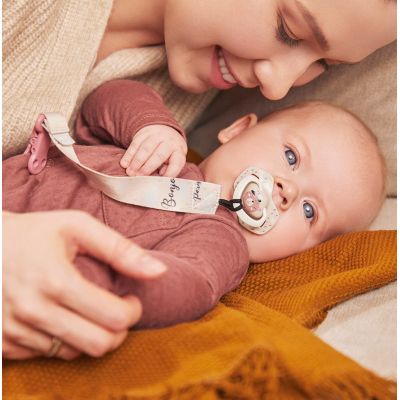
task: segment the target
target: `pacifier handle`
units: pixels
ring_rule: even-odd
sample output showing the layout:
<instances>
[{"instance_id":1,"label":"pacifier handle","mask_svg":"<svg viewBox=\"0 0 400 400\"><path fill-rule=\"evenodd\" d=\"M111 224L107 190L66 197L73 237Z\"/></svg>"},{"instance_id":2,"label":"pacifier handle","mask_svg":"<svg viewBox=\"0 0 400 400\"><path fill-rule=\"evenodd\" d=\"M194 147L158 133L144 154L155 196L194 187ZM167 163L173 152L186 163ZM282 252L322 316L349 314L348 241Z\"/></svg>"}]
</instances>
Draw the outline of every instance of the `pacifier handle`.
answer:
<instances>
[{"instance_id":1,"label":"pacifier handle","mask_svg":"<svg viewBox=\"0 0 400 400\"><path fill-rule=\"evenodd\" d=\"M219 202L219 204L227 208L231 211L237 212L238 211L242 210L243 208L242 200L240 199L234 199L230 200L220 199ZM239 203L239 205L235 207L234 204L235 203Z\"/></svg>"}]
</instances>

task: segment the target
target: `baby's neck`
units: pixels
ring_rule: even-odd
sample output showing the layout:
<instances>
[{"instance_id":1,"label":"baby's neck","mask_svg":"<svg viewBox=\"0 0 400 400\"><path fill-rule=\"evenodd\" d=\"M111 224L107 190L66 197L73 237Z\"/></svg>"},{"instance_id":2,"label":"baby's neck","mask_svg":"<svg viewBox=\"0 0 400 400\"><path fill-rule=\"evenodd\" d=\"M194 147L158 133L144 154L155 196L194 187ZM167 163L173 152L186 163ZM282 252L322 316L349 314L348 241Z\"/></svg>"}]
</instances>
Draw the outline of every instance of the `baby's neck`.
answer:
<instances>
[{"instance_id":1,"label":"baby's neck","mask_svg":"<svg viewBox=\"0 0 400 400\"><path fill-rule=\"evenodd\" d=\"M232 181L232 177L221 176L218 172L208 167L208 158L204 159L198 166L204 178L205 182L207 182L221 185L221 198L224 199L231 200L233 195L234 190L233 186L234 178Z\"/></svg>"}]
</instances>

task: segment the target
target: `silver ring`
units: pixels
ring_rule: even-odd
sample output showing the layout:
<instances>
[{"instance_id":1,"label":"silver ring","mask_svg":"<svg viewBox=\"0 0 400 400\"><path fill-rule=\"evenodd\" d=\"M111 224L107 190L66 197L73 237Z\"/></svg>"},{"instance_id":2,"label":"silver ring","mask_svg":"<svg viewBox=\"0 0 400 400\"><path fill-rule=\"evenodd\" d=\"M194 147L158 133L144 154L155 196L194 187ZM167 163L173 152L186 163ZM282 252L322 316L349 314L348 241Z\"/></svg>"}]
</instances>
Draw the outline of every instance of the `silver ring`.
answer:
<instances>
[{"instance_id":1,"label":"silver ring","mask_svg":"<svg viewBox=\"0 0 400 400\"><path fill-rule=\"evenodd\" d=\"M63 343L62 340L57 337L53 337L53 341L52 345L50 349L45 355L45 357L50 358L54 357L56 355Z\"/></svg>"}]
</instances>

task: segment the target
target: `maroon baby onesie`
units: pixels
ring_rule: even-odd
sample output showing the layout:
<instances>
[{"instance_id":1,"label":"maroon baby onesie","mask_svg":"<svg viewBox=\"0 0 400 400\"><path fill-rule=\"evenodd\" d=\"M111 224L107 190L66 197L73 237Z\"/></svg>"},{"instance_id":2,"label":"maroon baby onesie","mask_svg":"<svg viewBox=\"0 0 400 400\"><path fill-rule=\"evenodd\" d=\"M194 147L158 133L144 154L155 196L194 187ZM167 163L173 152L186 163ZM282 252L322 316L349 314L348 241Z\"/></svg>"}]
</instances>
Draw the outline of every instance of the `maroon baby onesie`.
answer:
<instances>
[{"instance_id":1,"label":"maroon baby onesie","mask_svg":"<svg viewBox=\"0 0 400 400\"><path fill-rule=\"evenodd\" d=\"M25 212L73 209L86 211L145 249L168 266L168 271L162 278L152 281L142 281L129 278L117 272L107 265L85 255L78 255L74 262L84 277L120 296L131 294L138 296L143 304L143 315L135 328L159 328L197 319L214 308L221 296L234 289L243 279L249 264L249 256L246 243L235 220L227 209L219 207L215 215L196 215L157 210L121 203L106 196L89 181L78 166L68 159L56 147L51 146L46 167L39 175L30 175L27 169L29 154L15 156L3 162L3 210L21 213ZM107 83L93 92L85 102L78 116L76 131L76 139L79 144L74 146L78 157L83 164L105 174L120 176L127 176L119 164L121 158L136 132L146 125L163 124L175 128L183 135L183 131L166 108L157 92L143 84L128 80L120 80ZM202 174L195 165L187 163L178 177L204 182Z\"/></svg>"}]
</instances>

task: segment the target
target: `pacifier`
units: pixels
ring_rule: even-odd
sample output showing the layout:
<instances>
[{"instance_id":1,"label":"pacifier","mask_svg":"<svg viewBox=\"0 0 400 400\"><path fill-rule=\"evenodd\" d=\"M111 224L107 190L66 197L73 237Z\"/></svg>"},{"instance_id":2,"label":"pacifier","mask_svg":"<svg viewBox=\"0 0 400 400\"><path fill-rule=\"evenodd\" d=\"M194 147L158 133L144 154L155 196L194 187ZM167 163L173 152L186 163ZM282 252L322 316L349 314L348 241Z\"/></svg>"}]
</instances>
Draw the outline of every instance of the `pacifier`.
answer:
<instances>
[{"instance_id":1,"label":"pacifier","mask_svg":"<svg viewBox=\"0 0 400 400\"><path fill-rule=\"evenodd\" d=\"M274 181L271 175L259 168L255 167L249 167L238 176L234 183L234 190L233 199L229 201L221 199L218 203L237 213L239 223L246 229L253 233L261 235L267 233L276 223L279 217L279 214L272 198L273 187Z\"/></svg>"}]
</instances>

